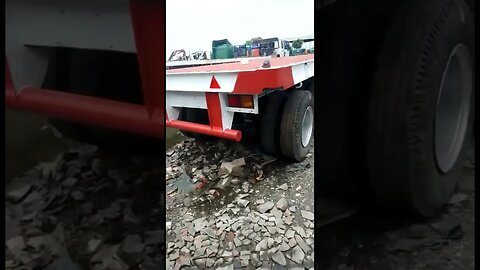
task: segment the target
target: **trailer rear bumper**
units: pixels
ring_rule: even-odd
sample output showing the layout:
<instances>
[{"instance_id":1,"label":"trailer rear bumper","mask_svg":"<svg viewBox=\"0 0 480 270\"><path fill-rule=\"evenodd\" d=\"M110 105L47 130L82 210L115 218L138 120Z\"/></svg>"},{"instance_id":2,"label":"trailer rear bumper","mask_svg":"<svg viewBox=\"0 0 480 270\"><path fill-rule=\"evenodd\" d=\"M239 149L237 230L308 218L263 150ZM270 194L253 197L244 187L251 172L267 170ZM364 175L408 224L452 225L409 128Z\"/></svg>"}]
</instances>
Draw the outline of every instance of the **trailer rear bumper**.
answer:
<instances>
[{"instance_id":1,"label":"trailer rear bumper","mask_svg":"<svg viewBox=\"0 0 480 270\"><path fill-rule=\"evenodd\" d=\"M80 95L56 91L41 89L30 87L25 87L18 93L11 87L7 83L5 93L6 105L12 108L31 112L40 113L52 117L65 119L85 124L100 126L113 129L120 130L141 135L156 137L162 139L164 138L164 112L160 111L155 111L151 114L146 106Z\"/></svg>"},{"instance_id":2,"label":"trailer rear bumper","mask_svg":"<svg viewBox=\"0 0 480 270\"><path fill-rule=\"evenodd\" d=\"M189 122L177 120L166 120L166 126L169 127L187 131L192 132L208 135L231 140L240 141L242 137L242 131L229 129L223 130L220 128L216 128L209 125L206 125Z\"/></svg>"}]
</instances>

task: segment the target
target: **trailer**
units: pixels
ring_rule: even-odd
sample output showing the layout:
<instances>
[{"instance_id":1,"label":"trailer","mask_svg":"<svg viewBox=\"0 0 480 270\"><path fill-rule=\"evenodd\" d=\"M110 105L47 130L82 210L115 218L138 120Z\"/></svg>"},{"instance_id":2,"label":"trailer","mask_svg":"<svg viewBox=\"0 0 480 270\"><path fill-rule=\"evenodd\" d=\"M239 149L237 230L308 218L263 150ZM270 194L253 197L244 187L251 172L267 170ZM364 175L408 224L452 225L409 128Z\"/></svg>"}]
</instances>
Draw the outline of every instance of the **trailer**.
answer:
<instances>
[{"instance_id":1,"label":"trailer","mask_svg":"<svg viewBox=\"0 0 480 270\"><path fill-rule=\"evenodd\" d=\"M291 57L271 58L247 58L238 62L167 70L166 77L166 98L167 126L185 131L187 135L195 137L192 133L196 133L238 141L242 140L242 131L231 128L234 122L245 121L246 117L235 117L240 114L245 115L259 115L259 136L262 148L271 154L281 154L286 157L299 161L303 159L308 152L313 134L313 96L309 87L314 77L314 59L313 55ZM284 93L296 91L291 94Z\"/></svg>"}]
</instances>

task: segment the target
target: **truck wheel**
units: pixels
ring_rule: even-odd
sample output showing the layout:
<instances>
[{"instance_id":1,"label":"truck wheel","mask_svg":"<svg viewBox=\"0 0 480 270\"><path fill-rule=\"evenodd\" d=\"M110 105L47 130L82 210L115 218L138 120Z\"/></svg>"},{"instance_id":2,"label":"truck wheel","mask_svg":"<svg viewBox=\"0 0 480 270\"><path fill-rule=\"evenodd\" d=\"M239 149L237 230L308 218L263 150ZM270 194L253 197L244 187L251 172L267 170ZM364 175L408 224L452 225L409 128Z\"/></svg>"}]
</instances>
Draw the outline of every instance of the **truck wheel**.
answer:
<instances>
[{"instance_id":1,"label":"truck wheel","mask_svg":"<svg viewBox=\"0 0 480 270\"><path fill-rule=\"evenodd\" d=\"M280 133L281 117L286 99L284 92L276 92L264 97L267 99L262 103L259 126L260 145L263 151L267 154L273 155L277 155L281 154L280 145Z\"/></svg>"},{"instance_id":2,"label":"truck wheel","mask_svg":"<svg viewBox=\"0 0 480 270\"><path fill-rule=\"evenodd\" d=\"M377 69L373 82L369 112L368 161L374 193L381 204L421 216L428 217L437 213L453 193L460 175L465 156L465 148L473 118L471 114L473 87L473 43L472 20L469 10L462 0L431 0L429 1L409 1L390 27L385 36L383 47L379 55Z\"/></svg>"},{"instance_id":3,"label":"truck wheel","mask_svg":"<svg viewBox=\"0 0 480 270\"><path fill-rule=\"evenodd\" d=\"M183 108L180 113L179 118L180 120L201 124L209 124L208 112L207 110L190 108ZM207 141L212 141L216 138L214 137L197 133L185 131L180 130L180 131L184 136L196 139L196 140Z\"/></svg>"},{"instance_id":4,"label":"truck wheel","mask_svg":"<svg viewBox=\"0 0 480 270\"><path fill-rule=\"evenodd\" d=\"M284 157L298 161L302 161L310 150L311 146L311 139L313 135L313 124L314 120L313 101L311 93L305 90L295 90L288 97L285 105L283 109L280 132L280 145L281 151Z\"/></svg>"}]
</instances>

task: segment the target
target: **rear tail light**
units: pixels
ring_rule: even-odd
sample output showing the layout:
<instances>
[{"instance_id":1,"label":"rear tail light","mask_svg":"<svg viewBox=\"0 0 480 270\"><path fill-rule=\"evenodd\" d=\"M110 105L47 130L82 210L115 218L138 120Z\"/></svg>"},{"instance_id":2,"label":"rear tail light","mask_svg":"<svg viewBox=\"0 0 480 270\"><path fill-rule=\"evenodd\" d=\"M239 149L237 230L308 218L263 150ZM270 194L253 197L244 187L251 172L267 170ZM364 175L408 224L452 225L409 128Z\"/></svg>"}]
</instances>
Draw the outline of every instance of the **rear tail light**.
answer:
<instances>
[{"instance_id":1,"label":"rear tail light","mask_svg":"<svg viewBox=\"0 0 480 270\"><path fill-rule=\"evenodd\" d=\"M231 94L227 95L228 102L228 106L230 107L245 108L250 109L254 109L254 103L253 96L251 95L229 95Z\"/></svg>"}]
</instances>

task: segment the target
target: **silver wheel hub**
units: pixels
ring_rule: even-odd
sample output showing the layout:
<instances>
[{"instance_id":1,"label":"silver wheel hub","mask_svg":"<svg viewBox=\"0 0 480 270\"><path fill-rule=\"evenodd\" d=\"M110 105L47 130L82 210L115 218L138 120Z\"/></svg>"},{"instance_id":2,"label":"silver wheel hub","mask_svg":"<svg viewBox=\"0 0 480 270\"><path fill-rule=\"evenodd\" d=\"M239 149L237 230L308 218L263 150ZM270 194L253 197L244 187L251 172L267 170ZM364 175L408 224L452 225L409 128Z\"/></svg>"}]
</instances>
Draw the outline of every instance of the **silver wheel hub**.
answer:
<instances>
[{"instance_id":1,"label":"silver wheel hub","mask_svg":"<svg viewBox=\"0 0 480 270\"><path fill-rule=\"evenodd\" d=\"M442 173L446 173L453 168L457 160L463 145L467 129L469 118L473 85L473 77L471 58L468 48L463 44L458 44L451 53L444 71L438 96L434 124L434 146L436 162L438 167Z\"/></svg>"},{"instance_id":2,"label":"silver wheel hub","mask_svg":"<svg viewBox=\"0 0 480 270\"><path fill-rule=\"evenodd\" d=\"M302 122L302 131L301 135L302 139L302 146L306 148L309 144L312 136L313 130L313 119L314 117L313 113L313 109L310 105L305 111Z\"/></svg>"}]
</instances>

